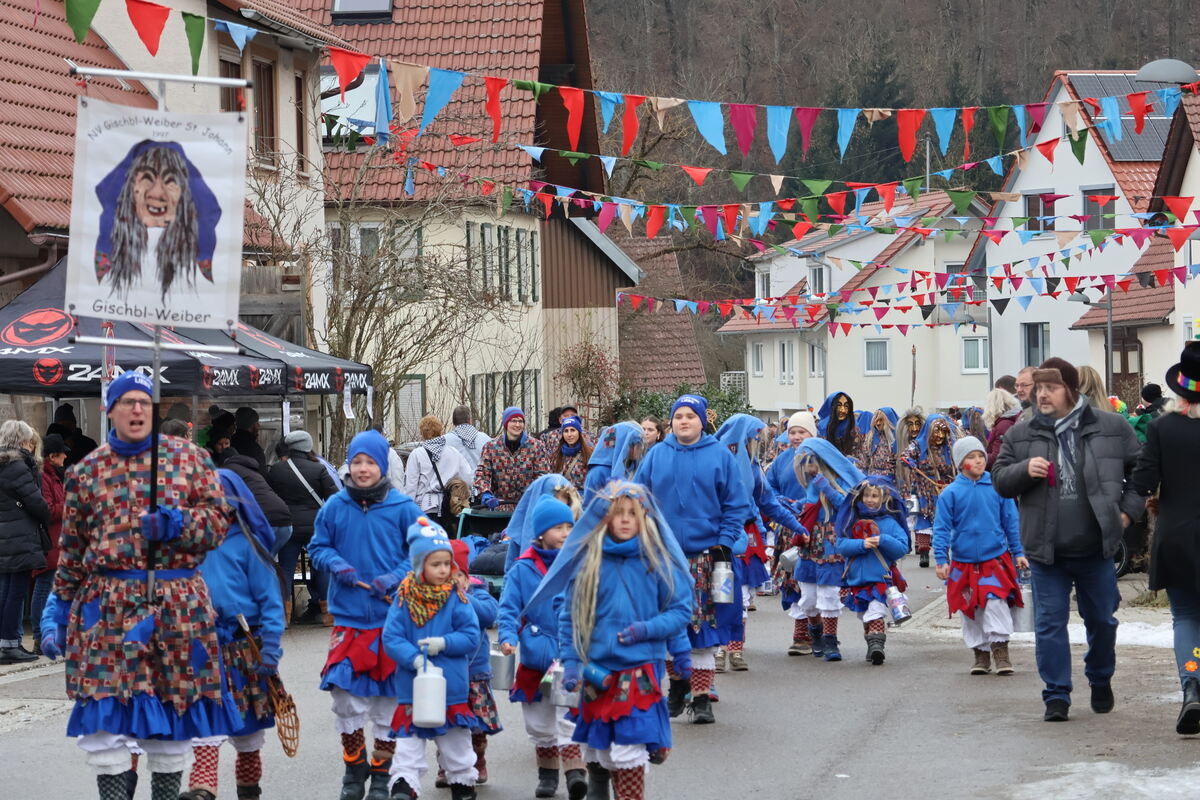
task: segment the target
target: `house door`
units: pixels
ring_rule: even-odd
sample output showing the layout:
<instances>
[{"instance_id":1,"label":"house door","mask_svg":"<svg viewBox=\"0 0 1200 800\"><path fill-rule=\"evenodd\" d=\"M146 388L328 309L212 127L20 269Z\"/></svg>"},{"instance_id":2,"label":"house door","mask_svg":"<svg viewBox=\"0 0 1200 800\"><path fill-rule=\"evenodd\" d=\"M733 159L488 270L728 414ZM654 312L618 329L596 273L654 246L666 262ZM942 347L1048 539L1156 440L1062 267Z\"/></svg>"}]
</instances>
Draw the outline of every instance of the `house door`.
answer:
<instances>
[{"instance_id":1,"label":"house door","mask_svg":"<svg viewBox=\"0 0 1200 800\"><path fill-rule=\"evenodd\" d=\"M1142 346L1137 337L1137 328L1115 328L1113 334L1113 353L1112 357L1113 385L1112 392L1131 408L1135 407L1139 401L1143 378L1142 373Z\"/></svg>"}]
</instances>

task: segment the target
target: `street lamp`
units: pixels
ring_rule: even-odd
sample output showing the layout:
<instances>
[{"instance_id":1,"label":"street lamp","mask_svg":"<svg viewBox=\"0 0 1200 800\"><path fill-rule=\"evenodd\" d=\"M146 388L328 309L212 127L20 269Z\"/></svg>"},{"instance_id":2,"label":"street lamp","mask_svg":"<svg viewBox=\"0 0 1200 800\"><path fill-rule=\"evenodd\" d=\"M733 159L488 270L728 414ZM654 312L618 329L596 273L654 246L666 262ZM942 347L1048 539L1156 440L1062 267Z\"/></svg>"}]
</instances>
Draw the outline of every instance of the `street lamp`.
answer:
<instances>
[{"instance_id":1,"label":"street lamp","mask_svg":"<svg viewBox=\"0 0 1200 800\"><path fill-rule=\"evenodd\" d=\"M1101 302L1090 299L1087 295L1081 292L1074 292L1068 297L1068 301L1079 302L1092 307L1105 309L1106 315L1105 350L1106 360L1106 392L1110 395L1114 394L1112 365L1113 359L1113 333L1112 329L1113 317L1113 300L1112 289L1108 288L1105 295L1105 302Z\"/></svg>"},{"instance_id":2,"label":"street lamp","mask_svg":"<svg viewBox=\"0 0 1200 800\"><path fill-rule=\"evenodd\" d=\"M1142 66L1134 77L1135 81L1145 83L1181 84L1188 84L1197 81L1197 74L1194 68L1182 61L1168 58L1155 60Z\"/></svg>"}]
</instances>

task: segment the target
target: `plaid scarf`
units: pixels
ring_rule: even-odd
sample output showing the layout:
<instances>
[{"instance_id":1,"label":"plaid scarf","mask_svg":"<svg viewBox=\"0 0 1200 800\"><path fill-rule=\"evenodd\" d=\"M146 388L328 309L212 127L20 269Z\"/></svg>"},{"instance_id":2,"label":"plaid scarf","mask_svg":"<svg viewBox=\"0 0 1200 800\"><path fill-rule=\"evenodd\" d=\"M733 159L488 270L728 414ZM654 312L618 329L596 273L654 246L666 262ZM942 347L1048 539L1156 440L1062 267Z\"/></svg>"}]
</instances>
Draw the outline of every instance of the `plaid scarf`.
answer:
<instances>
[{"instance_id":1,"label":"plaid scarf","mask_svg":"<svg viewBox=\"0 0 1200 800\"><path fill-rule=\"evenodd\" d=\"M411 571L402 581L397 591L397 602L407 605L411 619L419 627L423 626L439 612L449 599L451 593L455 588L453 583L432 585L419 581ZM457 590L458 597L465 603L467 599L461 590Z\"/></svg>"}]
</instances>

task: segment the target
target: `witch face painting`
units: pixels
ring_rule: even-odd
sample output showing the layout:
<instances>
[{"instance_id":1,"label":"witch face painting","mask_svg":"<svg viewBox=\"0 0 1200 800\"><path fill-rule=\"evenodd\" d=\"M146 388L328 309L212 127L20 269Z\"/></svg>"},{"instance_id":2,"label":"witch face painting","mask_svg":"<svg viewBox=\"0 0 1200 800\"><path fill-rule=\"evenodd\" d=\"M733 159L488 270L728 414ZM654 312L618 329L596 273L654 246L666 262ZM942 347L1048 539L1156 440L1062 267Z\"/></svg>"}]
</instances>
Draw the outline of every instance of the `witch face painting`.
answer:
<instances>
[{"instance_id":1,"label":"witch face painting","mask_svg":"<svg viewBox=\"0 0 1200 800\"><path fill-rule=\"evenodd\" d=\"M215 244L215 227L221 212L214 195L178 143L144 140L134 146L122 161L95 187L102 209L95 261L96 278L109 283L113 294L125 299L132 288L141 284L152 265L162 299L179 280L193 288L197 270L212 283L211 259Z\"/></svg>"}]
</instances>

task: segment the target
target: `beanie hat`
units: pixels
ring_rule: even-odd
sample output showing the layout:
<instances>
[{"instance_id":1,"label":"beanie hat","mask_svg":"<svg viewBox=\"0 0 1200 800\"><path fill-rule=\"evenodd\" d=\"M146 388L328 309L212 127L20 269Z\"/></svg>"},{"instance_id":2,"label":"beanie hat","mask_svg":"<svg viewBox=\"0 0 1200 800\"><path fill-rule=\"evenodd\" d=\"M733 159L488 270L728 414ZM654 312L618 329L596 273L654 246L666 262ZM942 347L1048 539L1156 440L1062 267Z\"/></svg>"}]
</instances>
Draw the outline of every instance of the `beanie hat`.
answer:
<instances>
[{"instance_id":1,"label":"beanie hat","mask_svg":"<svg viewBox=\"0 0 1200 800\"><path fill-rule=\"evenodd\" d=\"M67 453L68 450L61 435L57 434L47 434L42 441L42 449L45 456L61 453Z\"/></svg>"},{"instance_id":2,"label":"beanie hat","mask_svg":"<svg viewBox=\"0 0 1200 800\"><path fill-rule=\"evenodd\" d=\"M582 422L578 416L571 415L562 417L560 421L560 429L570 428L574 428L581 433L583 432L583 427Z\"/></svg>"},{"instance_id":3,"label":"beanie hat","mask_svg":"<svg viewBox=\"0 0 1200 800\"><path fill-rule=\"evenodd\" d=\"M505 408L502 414L501 427L506 428L509 422L513 419L518 417L525 421L525 414L519 407L514 406Z\"/></svg>"},{"instance_id":4,"label":"beanie hat","mask_svg":"<svg viewBox=\"0 0 1200 800\"><path fill-rule=\"evenodd\" d=\"M304 431L300 430L288 433L283 439L284 444L292 451L307 453L312 452L313 448L313 441L311 435Z\"/></svg>"},{"instance_id":5,"label":"beanie hat","mask_svg":"<svg viewBox=\"0 0 1200 800\"><path fill-rule=\"evenodd\" d=\"M352 462L357 455L364 454L371 458L380 468L381 476L386 476L388 468L388 453L389 447L386 439L378 431L369 430L358 434L352 439L348 447L347 456L347 463Z\"/></svg>"},{"instance_id":6,"label":"beanie hat","mask_svg":"<svg viewBox=\"0 0 1200 800\"><path fill-rule=\"evenodd\" d=\"M135 371L126 371L109 384L106 398L107 402L106 411L111 412L119 399L125 394L131 391L142 391L153 397L153 383L150 378L143 374Z\"/></svg>"},{"instance_id":7,"label":"beanie hat","mask_svg":"<svg viewBox=\"0 0 1200 800\"><path fill-rule=\"evenodd\" d=\"M243 406L235 410L235 417L236 427L240 430L247 430L259 421L259 413L252 408Z\"/></svg>"},{"instance_id":8,"label":"beanie hat","mask_svg":"<svg viewBox=\"0 0 1200 800\"><path fill-rule=\"evenodd\" d=\"M983 452L986 456L986 449L982 443L977 437L971 436L966 436L957 440L952 447L952 455L954 462L956 468L960 467L967 456L976 451Z\"/></svg>"},{"instance_id":9,"label":"beanie hat","mask_svg":"<svg viewBox=\"0 0 1200 800\"><path fill-rule=\"evenodd\" d=\"M535 539L554 526L565 523L572 525L575 521L571 508L550 494L541 498L534 508L532 518L532 528Z\"/></svg>"},{"instance_id":10,"label":"beanie hat","mask_svg":"<svg viewBox=\"0 0 1200 800\"><path fill-rule=\"evenodd\" d=\"M1140 394L1142 399L1147 402L1155 402L1163 397L1163 393L1161 387L1155 383L1147 383L1142 389Z\"/></svg>"},{"instance_id":11,"label":"beanie hat","mask_svg":"<svg viewBox=\"0 0 1200 800\"><path fill-rule=\"evenodd\" d=\"M1079 395L1079 379L1078 372L1075 366L1060 357L1051 357L1045 361L1034 371L1033 378L1035 384L1042 383L1060 384L1065 386L1072 401L1077 400ZM1058 372L1057 377L1052 373Z\"/></svg>"},{"instance_id":12,"label":"beanie hat","mask_svg":"<svg viewBox=\"0 0 1200 800\"><path fill-rule=\"evenodd\" d=\"M793 414L788 420L787 425L789 429L793 427L799 427L807 431L813 437L817 436L817 428L815 416L811 411L801 411Z\"/></svg>"},{"instance_id":13,"label":"beanie hat","mask_svg":"<svg viewBox=\"0 0 1200 800\"><path fill-rule=\"evenodd\" d=\"M679 397L672 405L670 415L672 418L677 410L682 407L687 407L694 411L700 418L703 423L707 424L707 416L708 404L706 398L696 395L686 394Z\"/></svg>"},{"instance_id":14,"label":"beanie hat","mask_svg":"<svg viewBox=\"0 0 1200 800\"><path fill-rule=\"evenodd\" d=\"M469 575L469 561L471 549L467 542L461 539L455 539L450 541L454 564L464 575Z\"/></svg>"},{"instance_id":15,"label":"beanie hat","mask_svg":"<svg viewBox=\"0 0 1200 800\"><path fill-rule=\"evenodd\" d=\"M63 403L56 408L53 417L53 421L57 423L68 422L75 423L76 419L74 407L67 403Z\"/></svg>"},{"instance_id":16,"label":"beanie hat","mask_svg":"<svg viewBox=\"0 0 1200 800\"><path fill-rule=\"evenodd\" d=\"M419 578L423 575L424 563L429 554L439 551L449 552L453 557L453 549L450 540L442 527L422 514L409 526L407 534L409 555L413 574Z\"/></svg>"}]
</instances>

